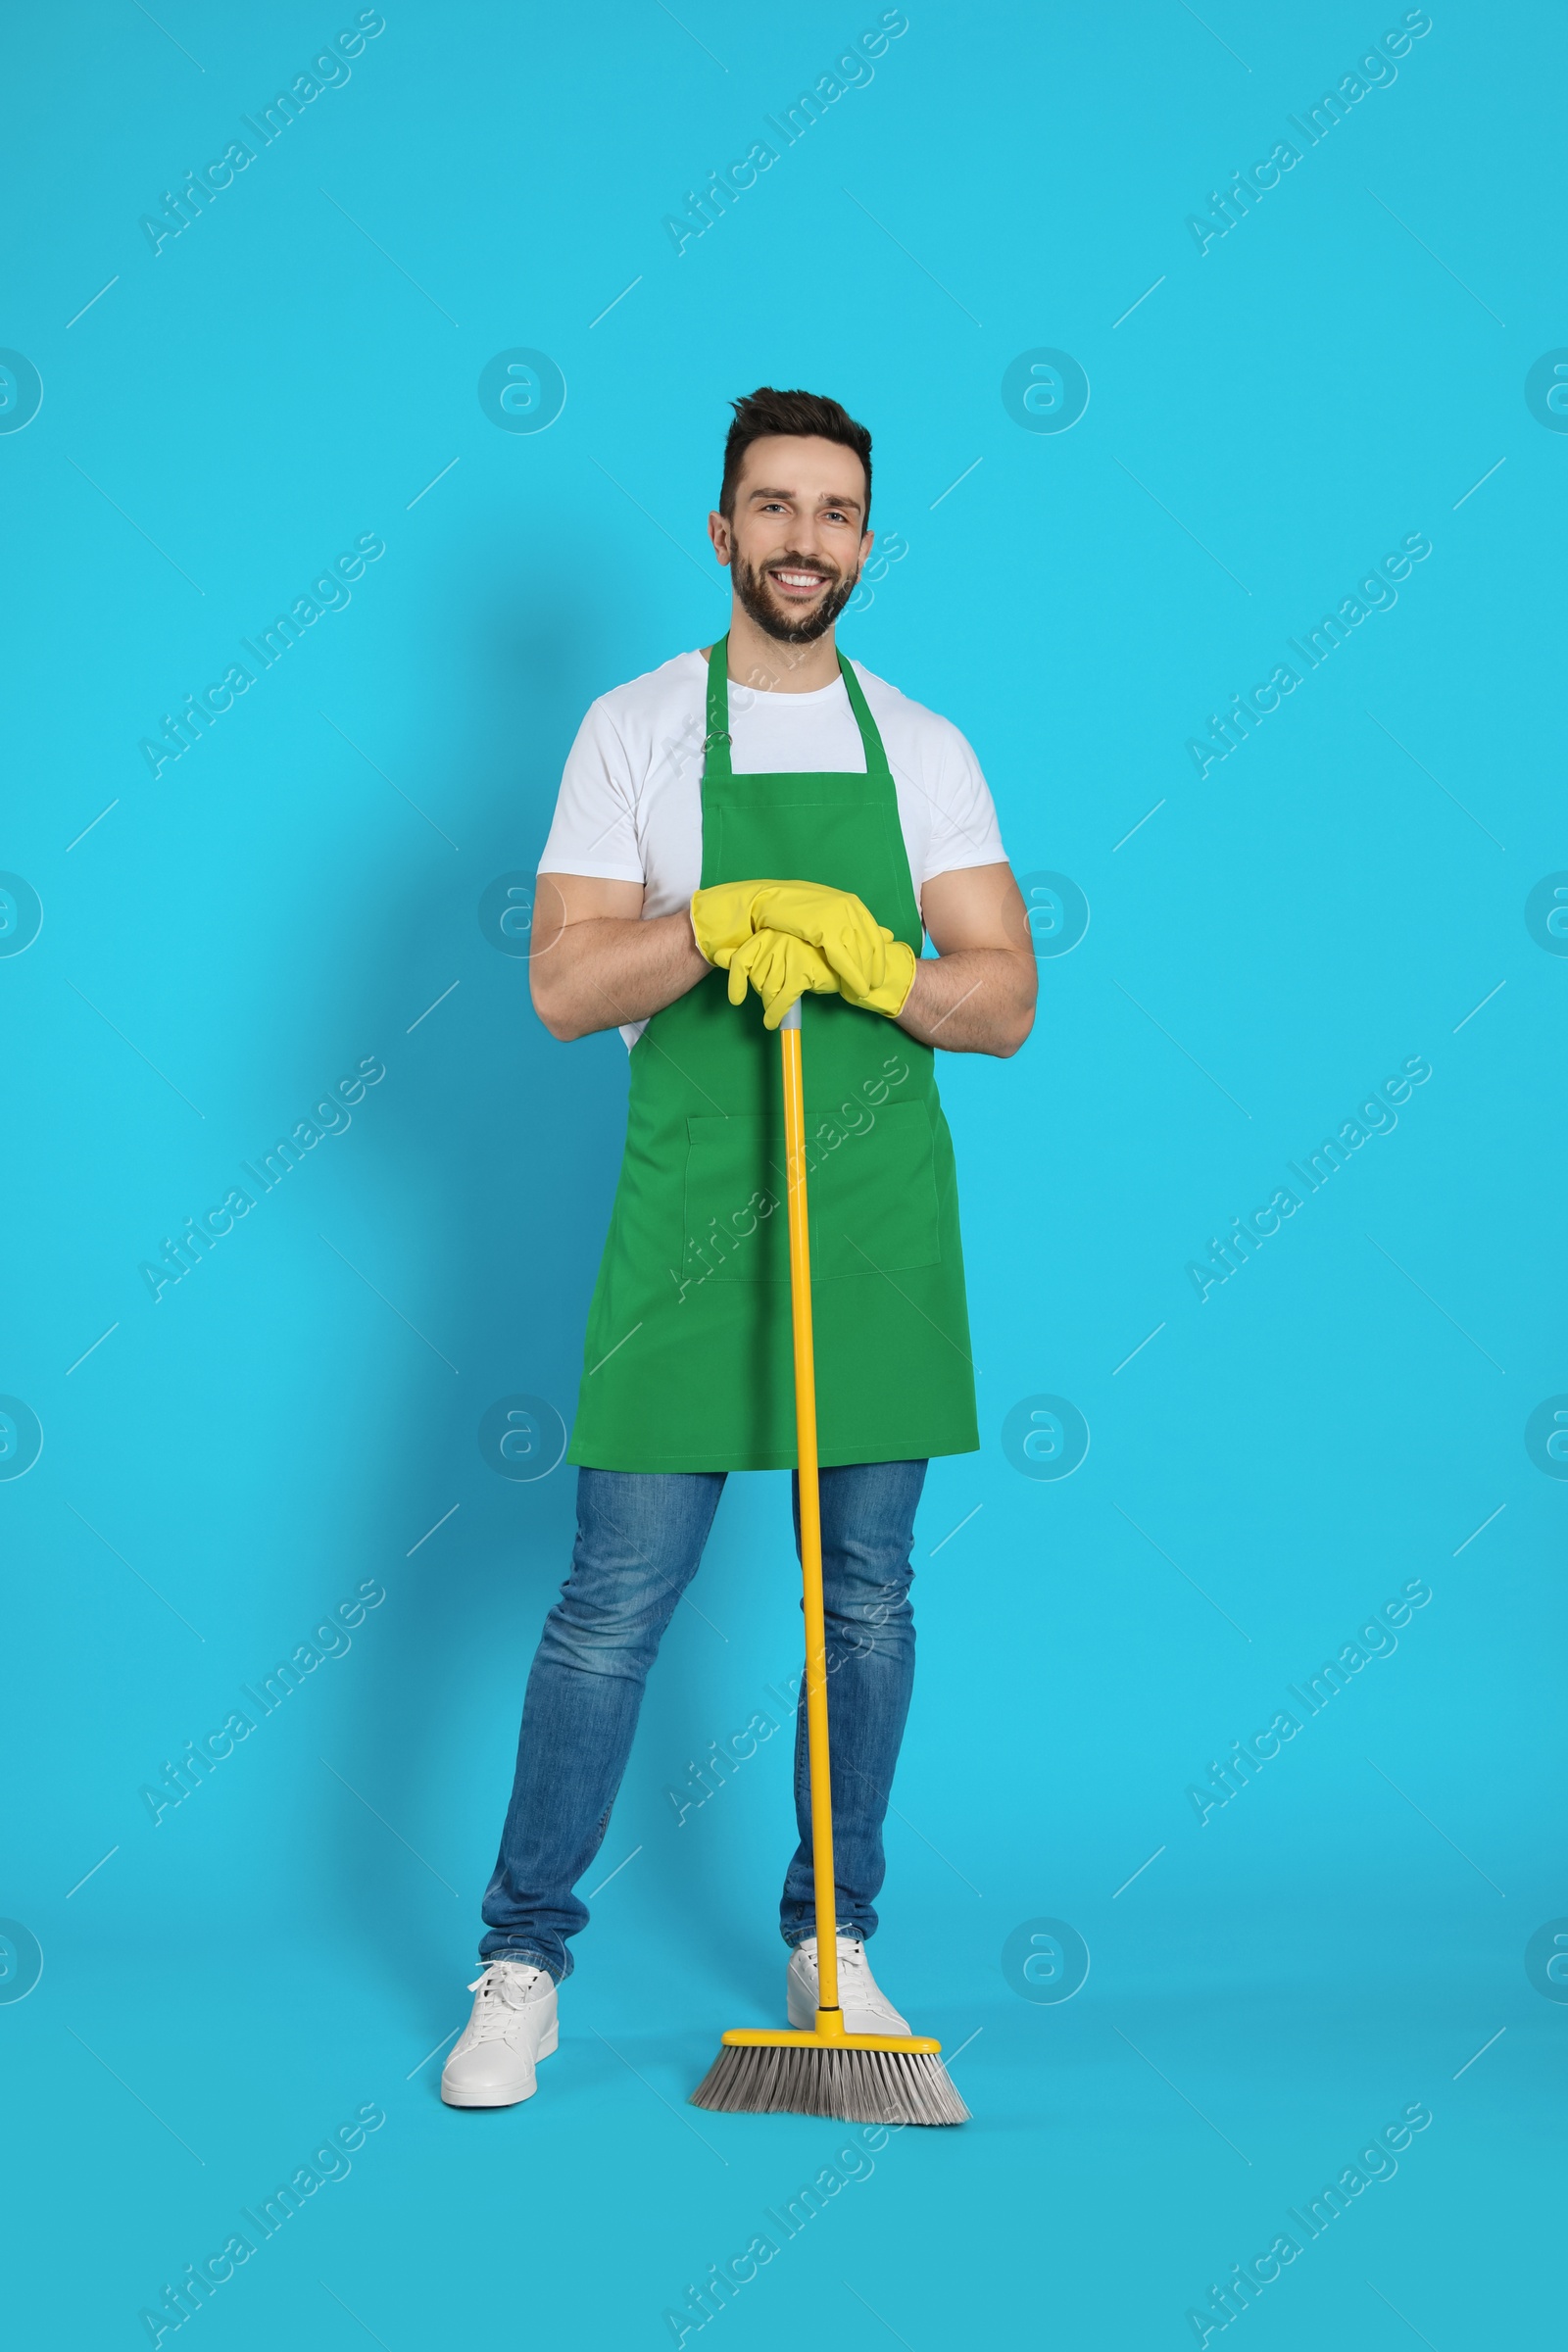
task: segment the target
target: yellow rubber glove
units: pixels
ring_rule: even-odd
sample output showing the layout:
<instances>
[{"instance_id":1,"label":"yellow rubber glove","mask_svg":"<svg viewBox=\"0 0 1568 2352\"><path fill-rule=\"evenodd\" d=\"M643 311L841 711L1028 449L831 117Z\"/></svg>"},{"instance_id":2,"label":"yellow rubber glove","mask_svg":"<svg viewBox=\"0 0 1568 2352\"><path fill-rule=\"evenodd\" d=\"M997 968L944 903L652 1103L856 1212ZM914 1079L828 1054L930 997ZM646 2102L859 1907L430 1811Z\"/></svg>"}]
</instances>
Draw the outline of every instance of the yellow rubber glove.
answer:
<instances>
[{"instance_id":1,"label":"yellow rubber glove","mask_svg":"<svg viewBox=\"0 0 1568 2352\"><path fill-rule=\"evenodd\" d=\"M788 882L761 885L754 895L754 922L791 932L818 949L838 978L840 992L847 1003L893 1017L903 1009L913 982L915 958L911 950L895 938L855 894L814 884Z\"/></svg>"},{"instance_id":2,"label":"yellow rubber glove","mask_svg":"<svg viewBox=\"0 0 1568 2352\"><path fill-rule=\"evenodd\" d=\"M886 947L881 977L873 981L857 977L846 960L841 960L831 946L824 954L837 973L841 995L848 1004L894 1018L902 1012L912 988L918 960L911 949L884 929L881 934Z\"/></svg>"},{"instance_id":3,"label":"yellow rubber glove","mask_svg":"<svg viewBox=\"0 0 1568 2352\"><path fill-rule=\"evenodd\" d=\"M785 1014L804 993L838 993L840 983L820 952L788 932L764 930L750 934L728 956L728 994L732 1005L743 1002L749 982L762 999L764 1029L776 1030Z\"/></svg>"},{"instance_id":4,"label":"yellow rubber glove","mask_svg":"<svg viewBox=\"0 0 1568 2352\"><path fill-rule=\"evenodd\" d=\"M726 963L748 927L787 932L817 949L837 976L840 992L849 1003L894 1017L902 1010L914 979L915 954L882 926L855 894L807 881L761 881L719 885L696 894L691 905L694 936L709 961Z\"/></svg>"},{"instance_id":5,"label":"yellow rubber glove","mask_svg":"<svg viewBox=\"0 0 1568 2352\"><path fill-rule=\"evenodd\" d=\"M690 909L694 936L699 950L710 964L727 967L731 954L760 927L753 919L753 905L759 893L779 886L769 881L742 881L711 886L694 893Z\"/></svg>"}]
</instances>

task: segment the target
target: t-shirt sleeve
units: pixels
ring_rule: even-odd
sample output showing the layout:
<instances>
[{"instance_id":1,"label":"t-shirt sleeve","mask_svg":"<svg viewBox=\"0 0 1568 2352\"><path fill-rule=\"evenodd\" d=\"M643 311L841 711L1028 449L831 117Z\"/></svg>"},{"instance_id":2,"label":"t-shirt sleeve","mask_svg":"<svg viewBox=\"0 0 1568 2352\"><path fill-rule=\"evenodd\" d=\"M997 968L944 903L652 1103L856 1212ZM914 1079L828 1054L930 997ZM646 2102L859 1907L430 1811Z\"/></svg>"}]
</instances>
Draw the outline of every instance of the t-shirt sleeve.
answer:
<instances>
[{"instance_id":1,"label":"t-shirt sleeve","mask_svg":"<svg viewBox=\"0 0 1568 2352\"><path fill-rule=\"evenodd\" d=\"M972 748L956 727L943 720L931 799L930 831L921 884L945 872L1005 862L1005 854L991 793Z\"/></svg>"},{"instance_id":2,"label":"t-shirt sleeve","mask_svg":"<svg viewBox=\"0 0 1568 2352\"><path fill-rule=\"evenodd\" d=\"M617 727L602 700L594 702L586 714L566 760L553 820L537 870L646 884L646 877L637 822L637 800L630 758Z\"/></svg>"}]
</instances>

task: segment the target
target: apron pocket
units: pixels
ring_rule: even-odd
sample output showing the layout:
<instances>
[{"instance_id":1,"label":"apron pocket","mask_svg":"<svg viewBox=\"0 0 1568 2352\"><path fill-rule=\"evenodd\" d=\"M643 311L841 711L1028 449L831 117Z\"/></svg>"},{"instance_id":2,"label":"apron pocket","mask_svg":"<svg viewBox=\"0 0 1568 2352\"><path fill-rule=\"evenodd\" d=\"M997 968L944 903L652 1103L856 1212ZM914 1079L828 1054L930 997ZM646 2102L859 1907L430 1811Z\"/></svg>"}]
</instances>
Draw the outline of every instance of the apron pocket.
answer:
<instances>
[{"instance_id":1,"label":"apron pocket","mask_svg":"<svg viewBox=\"0 0 1568 2352\"><path fill-rule=\"evenodd\" d=\"M773 1121L750 1114L730 1116L694 1116L687 1119L688 1150L684 1193L684 1276L695 1282L710 1280L733 1282L789 1281L785 1156L781 1128Z\"/></svg>"},{"instance_id":2,"label":"apron pocket","mask_svg":"<svg viewBox=\"0 0 1568 2352\"><path fill-rule=\"evenodd\" d=\"M836 1121L808 1113L808 1193L813 1279L893 1271L938 1263L942 1256L931 1120L924 1101L917 1101L881 1107L869 1129L845 1131Z\"/></svg>"}]
</instances>

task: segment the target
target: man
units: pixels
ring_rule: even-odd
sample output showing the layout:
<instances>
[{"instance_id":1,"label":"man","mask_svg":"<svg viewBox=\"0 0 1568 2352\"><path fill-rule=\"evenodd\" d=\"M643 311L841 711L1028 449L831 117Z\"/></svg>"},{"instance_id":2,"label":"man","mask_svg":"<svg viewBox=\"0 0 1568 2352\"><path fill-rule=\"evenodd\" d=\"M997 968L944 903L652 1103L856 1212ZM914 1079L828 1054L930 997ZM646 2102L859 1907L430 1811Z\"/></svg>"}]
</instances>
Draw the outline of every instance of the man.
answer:
<instances>
[{"instance_id":1,"label":"man","mask_svg":"<svg viewBox=\"0 0 1568 2352\"><path fill-rule=\"evenodd\" d=\"M815 2021L818 1931L837 1936L840 1997L849 2033L907 2033L864 1961L884 1873L882 1828L912 1683L911 1532L928 1457L978 1446L953 1151L936 1093L933 1049L1011 1055L1032 1027L1036 973L1025 915L977 761L957 730L837 653L834 629L870 551L871 436L832 399L763 388L736 403L710 541L733 585L729 634L596 701L570 754L539 876L530 985L540 1019L562 1041L618 1024L632 1054L626 1152L589 1323L571 1459L580 1470L573 1569L546 1624L527 1686L513 1794L489 1889L472 2014L443 2072L442 2096L454 2106L504 2106L532 2095L536 2061L557 2047L557 1990L588 1910L573 1890L603 1842L658 1642L699 1562L728 1471L795 1466L795 1444L777 1022L798 999L803 1012L838 1918L814 1919L804 1707L797 1728L798 1846L781 1900L790 2025Z\"/></svg>"}]
</instances>

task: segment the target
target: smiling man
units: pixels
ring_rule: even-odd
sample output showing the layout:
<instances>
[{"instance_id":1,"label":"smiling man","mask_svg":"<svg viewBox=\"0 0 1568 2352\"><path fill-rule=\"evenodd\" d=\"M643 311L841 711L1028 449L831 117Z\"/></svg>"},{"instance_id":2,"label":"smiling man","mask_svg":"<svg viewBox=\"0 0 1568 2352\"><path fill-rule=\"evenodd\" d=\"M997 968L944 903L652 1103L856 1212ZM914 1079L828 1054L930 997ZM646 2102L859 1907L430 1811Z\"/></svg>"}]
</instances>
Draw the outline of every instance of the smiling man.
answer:
<instances>
[{"instance_id":1,"label":"smiling man","mask_svg":"<svg viewBox=\"0 0 1568 2352\"><path fill-rule=\"evenodd\" d=\"M799 1840L780 1903L789 2024L809 2027L817 2009L817 1933L835 1936L847 2032L906 2033L864 1959L884 1872L882 1830L913 1682L910 1545L928 1457L978 1447L953 1147L936 1090L934 1049L1010 1056L1029 1035L1037 981L1025 916L975 755L956 728L838 653L833 632L871 549L871 436L830 398L762 388L735 404L710 540L733 584L729 632L595 702L571 749L539 875L530 984L540 1019L563 1042L617 1025L631 1053L626 1150L590 1318L570 1458L579 1468L572 1570L547 1621L528 1681L511 1803L488 1891L472 2015L442 2075L442 2097L455 2106L507 2106L533 2093L536 2060L557 2048L557 1988L589 1912L574 1888L601 1850L658 1643L700 1561L727 1473L796 1465L777 1023L803 998L838 1918L814 1919L804 1707L796 1728Z\"/></svg>"}]
</instances>

